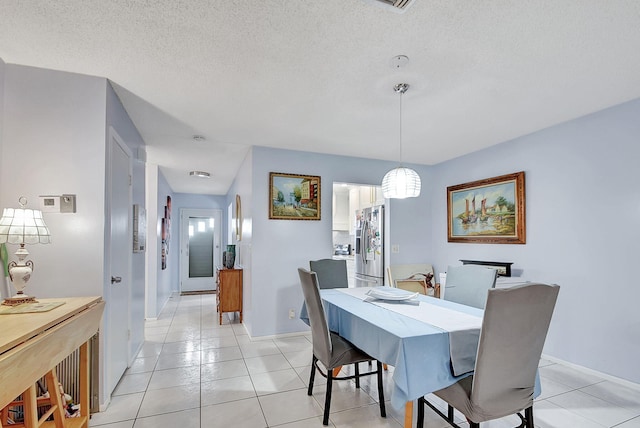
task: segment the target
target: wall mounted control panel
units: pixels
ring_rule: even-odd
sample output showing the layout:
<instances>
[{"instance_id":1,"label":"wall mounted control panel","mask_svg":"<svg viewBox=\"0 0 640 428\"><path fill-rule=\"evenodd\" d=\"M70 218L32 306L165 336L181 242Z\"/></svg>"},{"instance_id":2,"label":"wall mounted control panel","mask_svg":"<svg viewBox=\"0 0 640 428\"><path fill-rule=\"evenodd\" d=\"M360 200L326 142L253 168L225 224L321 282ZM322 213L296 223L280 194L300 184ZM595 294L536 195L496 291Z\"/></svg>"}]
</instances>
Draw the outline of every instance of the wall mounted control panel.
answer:
<instances>
[{"instance_id":1,"label":"wall mounted control panel","mask_svg":"<svg viewBox=\"0 0 640 428\"><path fill-rule=\"evenodd\" d=\"M40 208L42 212L76 213L76 194L64 194L62 195L40 195Z\"/></svg>"}]
</instances>

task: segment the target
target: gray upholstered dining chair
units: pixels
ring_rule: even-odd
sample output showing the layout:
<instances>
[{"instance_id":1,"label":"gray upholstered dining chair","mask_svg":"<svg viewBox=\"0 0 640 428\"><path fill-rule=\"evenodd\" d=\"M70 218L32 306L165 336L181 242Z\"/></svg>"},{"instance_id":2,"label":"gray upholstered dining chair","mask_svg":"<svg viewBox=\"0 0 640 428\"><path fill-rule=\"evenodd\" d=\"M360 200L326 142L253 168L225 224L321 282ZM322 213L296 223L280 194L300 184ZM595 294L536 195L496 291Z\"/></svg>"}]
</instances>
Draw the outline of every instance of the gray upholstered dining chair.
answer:
<instances>
[{"instance_id":1,"label":"gray upholstered dining chair","mask_svg":"<svg viewBox=\"0 0 640 428\"><path fill-rule=\"evenodd\" d=\"M346 260L320 259L321 260L310 261L310 270L317 274L319 287L322 289L331 288L348 288L348 277Z\"/></svg>"},{"instance_id":2,"label":"gray upholstered dining chair","mask_svg":"<svg viewBox=\"0 0 640 428\"><path fill-rule=\"evenodd\" d=\"M423 427L424 415L424 404L428 405L453 426L458 427L453 420L453 408L459 410L468 419L470 428L479 428L479 423L517 413L523 423L519 427L534 428L533 411L534 387L539 361L560 287L556 285L534 284L525 284L509 288L491 289L488 294L479 341L474 374L461 380L450 386L433 393L448 403L448 417L443 414L423 397L418 400L418 428ZM520 413L524 409L525 417Z\"/></svg>"},{"instance_id":3,"label":"gray upholstered dining chair","mask_svg":"<svg viewBox=\"0 0 640 428\"><path fill-rule=\"evenodd\" d=\"M381 416L386 418L386 413L384 401L382 370L382 364L377 361L377 370L365 373L359 373L358 363L372 361L373 358L356 347L338 334L329 330L319 290L317 277L316 273L299 267L298 271L308 314L312 335L312 345L313 353L310 377L307 394L311 397L313 390L313 386L316 369L327 379L323 421L323 425L328 425L333 380L355 379L356 388L360 388L359 379L362 376L377 374L378 396ZM354 364L354 375L337 377L334 376L333 369L347 364ZM318 365L318 361L326 368L326 374Z\"/></svg>"},{"instance_id":4,"label":"gray upholstered dining chair","mask_svg":"<svg viewBox=\"0 0 640 428\"><path fill-rule=\"evenodd\" d=\"M460 266L449 266L446 275L446 284L443 291L444 295L442 299L475 307L480 309L484 308L487 296L487 290L495 287L497 275L497 270L475 265L464 265Z\"/></svg>"}]
</instances>

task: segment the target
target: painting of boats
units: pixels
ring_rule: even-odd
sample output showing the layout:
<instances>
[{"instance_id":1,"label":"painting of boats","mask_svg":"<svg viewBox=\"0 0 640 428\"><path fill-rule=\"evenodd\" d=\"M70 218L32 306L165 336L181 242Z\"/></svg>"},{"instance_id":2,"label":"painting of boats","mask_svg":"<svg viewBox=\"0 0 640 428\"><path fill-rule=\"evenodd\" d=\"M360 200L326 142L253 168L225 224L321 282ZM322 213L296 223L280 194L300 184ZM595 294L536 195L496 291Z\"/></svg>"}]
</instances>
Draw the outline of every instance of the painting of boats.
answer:
<instances>
[{"instance_id":1,"label":"painting of boats","mask_svg":"<svg viewBox=\"0 0 640 428\"><path fill-rule=\"evenodd\" d=\"M448 242L490 243L505 243L522 244L526 243L525 234L525 206L524 171L515 173L448 187Z\"/></svg>"}]
</instances>

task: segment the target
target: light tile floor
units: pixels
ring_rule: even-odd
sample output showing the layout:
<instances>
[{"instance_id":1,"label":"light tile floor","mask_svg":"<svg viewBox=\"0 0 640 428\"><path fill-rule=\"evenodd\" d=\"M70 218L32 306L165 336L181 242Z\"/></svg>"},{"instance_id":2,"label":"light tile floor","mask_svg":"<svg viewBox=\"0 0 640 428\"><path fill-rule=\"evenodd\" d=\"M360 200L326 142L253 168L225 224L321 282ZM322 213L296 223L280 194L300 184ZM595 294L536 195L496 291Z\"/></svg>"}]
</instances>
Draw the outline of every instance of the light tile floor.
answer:
<instances>
[{"instance_id":1,"label":"light tile floor","mask_svg":"<svg viewBox=\"0 0 640 428\"><path fill-rule=\"evenodd\" d=\"M175 296L167 304L159 318L146 324L146 340L141 351L118 385L107 410L92 416L90 426L105 428L130 428L281 427L285 428L320 427L324 392L324 378L317 376L313 397L306 394L311 356L310 334L263 340L251 340L243 327L232 314L225 314L223 326L218 325L214 295L196 296ZM599 428L603 427L640 428L640 391L589 375L568 367L543 360L540 364L542 393L534 406L536 428ZM340 427L401 427L404 415L387 404L387 419L379 417L375 376L369 376L361 382L361 389L357 390L352 382L335 382L329 426ZM515 427L520 422L516 416L481 424L487 428ZM447 424L427 407L425 427L444 428ZM386 398L390 398L392 367L385 376Z\"/></svg>"}]
</instances>

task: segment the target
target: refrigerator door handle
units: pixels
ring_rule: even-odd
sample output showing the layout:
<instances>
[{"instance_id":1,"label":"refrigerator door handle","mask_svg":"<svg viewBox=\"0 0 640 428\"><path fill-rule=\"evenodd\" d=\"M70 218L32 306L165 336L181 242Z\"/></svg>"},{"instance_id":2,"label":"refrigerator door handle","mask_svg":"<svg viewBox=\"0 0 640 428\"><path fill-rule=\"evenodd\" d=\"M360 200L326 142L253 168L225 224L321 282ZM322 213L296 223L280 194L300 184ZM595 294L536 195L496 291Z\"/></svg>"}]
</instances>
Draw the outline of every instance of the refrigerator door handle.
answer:
<instances>
[{"instance_id":1,"label":"refrigerator door handle","mask_svg":"<svg viewBox=\"0 0 640 428\"><path fill-rule=\"evenodd\" d=\"M357 274L356 273L355 278L364 282L372 283L376 283L379 282L373 279L369 279L361 276Z\"/></svg>"},{"instance_id":2,"label":"refrigerator door handle","mask_svg":"<svg viewBox=\"0 0 640 428\"><path fill-rule=\"evenodd\" d=\"M362 241L361 244L361 256L363 264L367 264L368 241L368 221L365 219L363 219L363 223L362 227L361 236Z\"/></svg>"}]
</instances>

